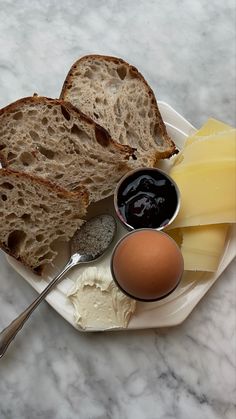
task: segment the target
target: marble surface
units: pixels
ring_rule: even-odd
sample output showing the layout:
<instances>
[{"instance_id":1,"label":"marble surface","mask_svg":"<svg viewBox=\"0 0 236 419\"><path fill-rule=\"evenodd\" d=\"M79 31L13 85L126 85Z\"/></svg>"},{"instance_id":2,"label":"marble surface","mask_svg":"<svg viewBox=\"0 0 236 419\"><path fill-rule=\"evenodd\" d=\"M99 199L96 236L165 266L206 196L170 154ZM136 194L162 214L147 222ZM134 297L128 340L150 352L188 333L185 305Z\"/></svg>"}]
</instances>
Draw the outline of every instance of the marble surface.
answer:
<instances>
[{"instance_id":1,"label":"marble surface","mask_svg":"<svg viewBox=\"0 0 236 419\"><path fill-rule=\"evenodd\" d=\"M236 412L236 316L235 312L236 294L235 283L236 261L234 261L183 324L175 328L143 331L88 334L79 334L44 302L0 361L0 419L70 419L74 418L87 419L172 419L234 419ZM158 99L166 101L198 128L210 115L235 125L235 68L236 62L235 25L235 1L231 0L209 2L205 0L192 1L116 0L107 1L85 0L52 1L0 0L0 107L18 98L35 92L52 97L58 96L64 78L73 61L86 53L103 53L122 57L138 67L158 94ZM2 252L0 255L0 328L5 327L37 294L8 265Z\"/></svg>"}]
</instances>

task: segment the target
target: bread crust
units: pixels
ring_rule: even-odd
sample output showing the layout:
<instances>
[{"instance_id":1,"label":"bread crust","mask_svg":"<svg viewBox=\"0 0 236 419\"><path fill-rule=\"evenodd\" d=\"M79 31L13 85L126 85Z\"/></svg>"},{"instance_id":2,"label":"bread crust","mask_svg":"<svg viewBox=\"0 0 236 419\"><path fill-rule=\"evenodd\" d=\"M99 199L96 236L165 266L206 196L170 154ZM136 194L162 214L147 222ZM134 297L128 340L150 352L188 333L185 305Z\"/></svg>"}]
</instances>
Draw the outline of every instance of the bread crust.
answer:
<instances>
[{"instance_id":1,"label":"bread crust","mask_svg":"<svg viewBox=\"0 0 236 419\"><path fill-rule=\"evenodd\" d=\"M154 166L159 159L168 158L175 154L179 152L174 143L168 134L157 104L157 102L153 91L143 76L138 70L137 68L120 58L112 56L109 56L92 54L84 56L77 60L71 67L68 73L64 82L60 96L60 100L65 100L65 97L67 90L68 85L70 85L74 76L74 72L79 64L86 60L90 58L100 61L112 62L117 65L122 65L126 66L129 71L133 76L138 78L142 81L144 86L147 91L148 95L151 99L151 104L156 116L156 120L161 134L166 141L169 145L169 150L162 152L156 152Z\"/></svg>"},{"instance_id":2,"label":"bread crust","mask_svg":"<svg viewBox=\"0 0 236 419\"><path fill-rule=\"evenodd\" d=\"M62 197L68 199L76 200L81 199L86 207L87 207L89 199L89 195L87 191L83 186L77 187L75 191L70 191L51 181L45 178L39 177L27 172L19 172L15 170L8 168L3 168L1 169L0 170L1 176L6 177L9 175L14 177L18 179L22 178L30 180L35 181L40 184L46 186L48 189L57 194L58 197Z\"/></svg>"},{"instance_id":3,"label":"bread crust","mask_svg":"<svg viewBox=\"0 0 236 419\"><path fill-rule=\"evenodd\" d=\"M79 116L83 121L89 124L96 130L102 134L98 138L96 137L97 142L105 148L111 144L120 152L124 154L125 158L127 160L131 157L135 156L135 148L133 148L128 145L123 145L113 140L110 135L105 129L95 122L89 117L83 113L69 102L61 99L54 99L42 96L37 96L33 96L25 97L18 100L8 105L0 110L0 116L6 113L14 113L17 109L23 105L36 104L46 104L54 106L55 105L59 105L66 108L69 112L73 114L77 117ZM0 150L0 161L2 165L7 166L7 163ZM104 137L104 141L97 139L102 137Z\"/></svg>"},{"instance_id":4,"label":"bread crust","mask_svg":"<svg viewBox=\"0 0 236 419\"><path fill-rule=\"evenodd\" d=\"M18 255L16 255L12 252L0 241L0 249L1 249L7 254L19 262L23 264L26 268L31 269L32 272L39 276L41 276L44 267L45 266L41 265L36 268L30 267L25 262L23 258L22 258Z\"/></svg>"},{"instance_id":5,"label":"bread crust","mask_svg":"<svg viewBox=\"0 0 236 419\"><path fill-rule=\"evenodd\" d=\"M29 267L19 255L16 255L11 252L0 240L0 249L13 258L24 265L26 267L30 269L36 274L40 276L42 274L43 266L40 266L40 269L34 269Z\"/></svg>"}]
</instances>

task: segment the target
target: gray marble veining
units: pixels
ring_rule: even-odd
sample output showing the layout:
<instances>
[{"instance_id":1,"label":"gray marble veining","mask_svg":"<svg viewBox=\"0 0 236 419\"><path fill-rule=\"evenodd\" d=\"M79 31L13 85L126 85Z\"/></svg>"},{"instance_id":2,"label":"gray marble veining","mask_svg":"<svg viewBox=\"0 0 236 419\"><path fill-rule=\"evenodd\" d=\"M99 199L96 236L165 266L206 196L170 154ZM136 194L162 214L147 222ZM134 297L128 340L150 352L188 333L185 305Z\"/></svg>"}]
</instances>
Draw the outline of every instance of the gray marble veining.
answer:
<instances>
[{"instance_id":1,"label":"gray marble veining","mask_svg":"<svg viewBox=\"0 0 236 419\"><path fill-rule=\"evenodd\" d=\"M190 419L234 419L236 412L236 342L235 283L236 261L234 261L182 325L171 329L113 333L79 334L45 303L41 305L0 363L0 419L6 419L91 419ZM73 61L87 53L103 53L122 57L139 68L155 91L158 99L166 101L196 126L200 126L210 115L235 125L235 70L236 58L235 27L236 13L234 0L209 2L205 0L193 1L135 0L70 1L0 0L0 107L4 106L20 97L30 95L35 92L52 97L58 97L65 76ZM6 326L37 294L12 269L0 252L0 327Z\"/></svg>"}]
</instances>

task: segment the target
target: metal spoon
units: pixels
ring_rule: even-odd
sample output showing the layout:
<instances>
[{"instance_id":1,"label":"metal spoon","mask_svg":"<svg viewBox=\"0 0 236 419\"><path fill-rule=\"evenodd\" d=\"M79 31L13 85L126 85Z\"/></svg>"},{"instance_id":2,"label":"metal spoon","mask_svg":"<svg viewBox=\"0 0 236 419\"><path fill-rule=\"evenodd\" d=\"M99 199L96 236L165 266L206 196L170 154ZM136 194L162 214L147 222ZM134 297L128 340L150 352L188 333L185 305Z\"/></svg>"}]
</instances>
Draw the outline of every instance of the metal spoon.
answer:
<instances>
[{"instance_id":1,"label":"metal spoon","mask_svg":"<svg viewBox=\"0 0 236 419\"><path fill-rule=\"evenodd\" d=\"M104 214L90 219L76 232L71 241L70 246L70 251L71 257L63 269L48 285L29 307L6 327L0 334L0 358L4 355L9 345L23 326L26 321L35 309L44 299L69 269L78 264L91 262L103 255L113 240L116 230L116 223L114 218L110 215L106 215Z\"/></svg>"}]
</instances>

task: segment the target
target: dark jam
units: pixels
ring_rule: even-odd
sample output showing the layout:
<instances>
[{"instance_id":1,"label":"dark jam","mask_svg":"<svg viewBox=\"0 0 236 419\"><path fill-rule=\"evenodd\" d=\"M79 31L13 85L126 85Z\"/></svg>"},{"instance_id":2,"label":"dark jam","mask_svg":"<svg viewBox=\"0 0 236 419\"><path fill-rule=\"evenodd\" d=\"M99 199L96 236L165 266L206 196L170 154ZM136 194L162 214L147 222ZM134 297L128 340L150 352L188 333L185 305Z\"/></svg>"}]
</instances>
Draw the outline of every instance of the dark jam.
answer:
<instances>
[{"instance_id":1,"label":"dark jam","mask_svg":"<svg viewBox=\"0 0 236 419\"><path fill-rule=\"evenodd\" d=\"M164 226L169 223L175 212L178 204L178 198L175 185L170 179L160 172L156 170L143 170L143 171L135 173L124 180L119 190L117 198L117 202L119 210L125 222L135 229L144 228L159 228Z\"/></svg>"}]
</instances>

